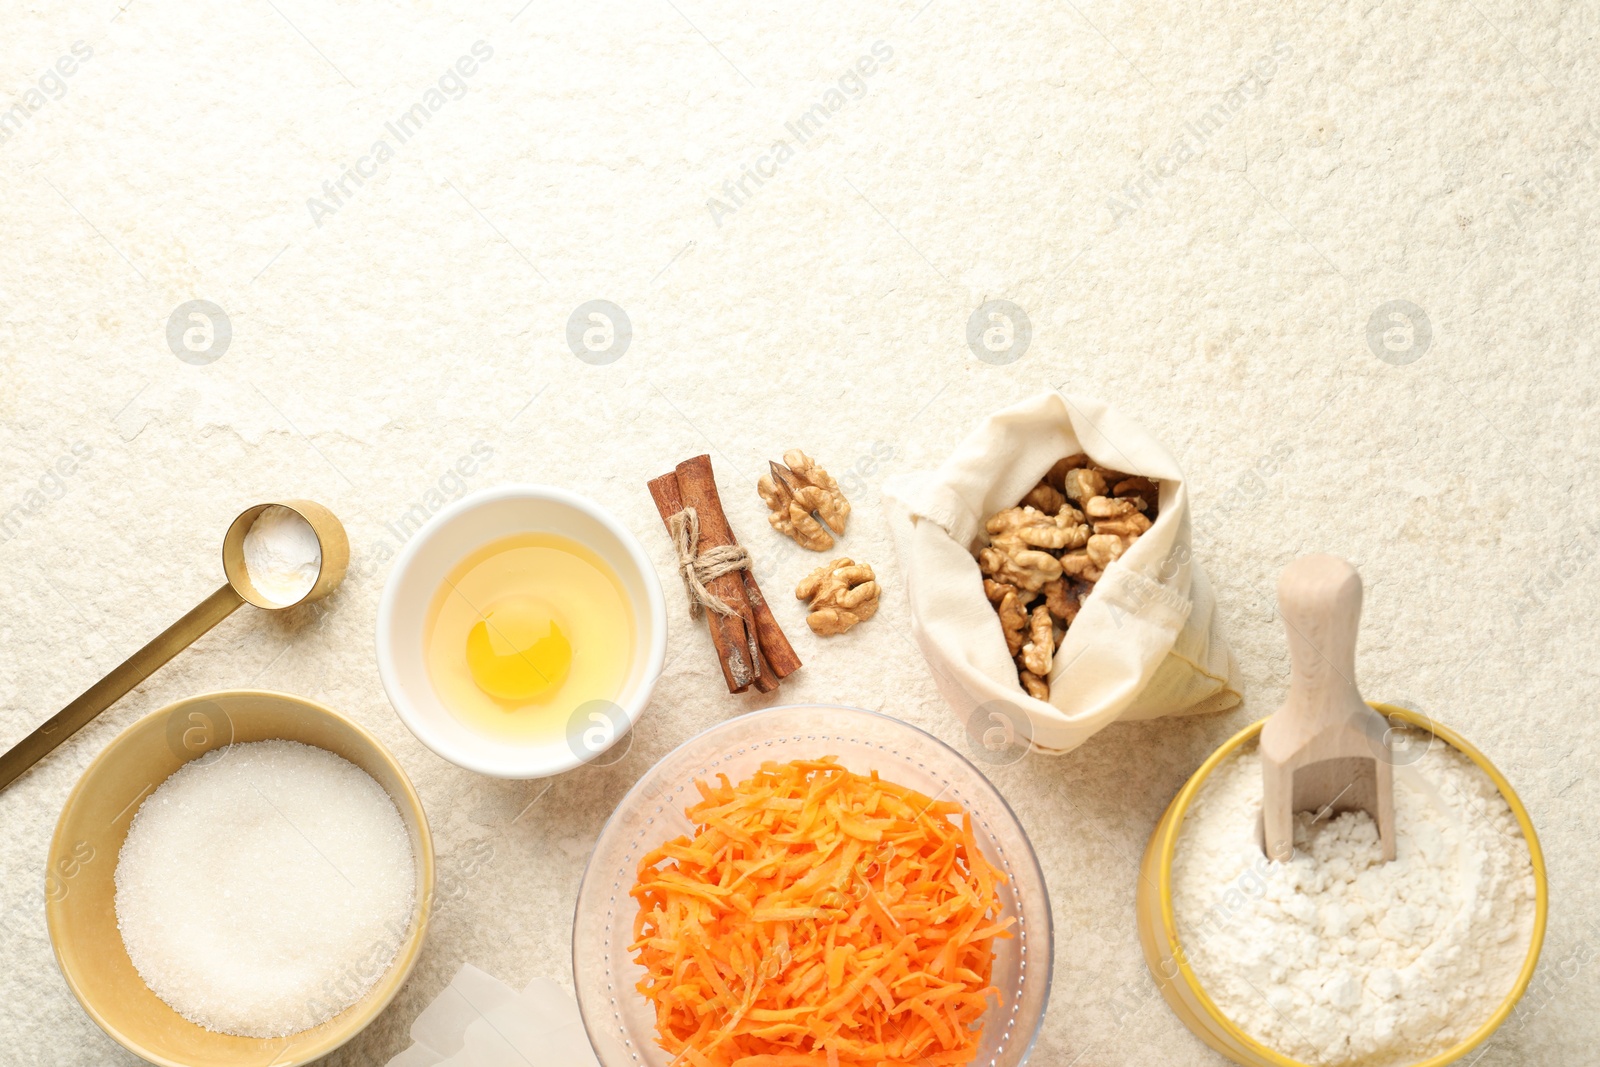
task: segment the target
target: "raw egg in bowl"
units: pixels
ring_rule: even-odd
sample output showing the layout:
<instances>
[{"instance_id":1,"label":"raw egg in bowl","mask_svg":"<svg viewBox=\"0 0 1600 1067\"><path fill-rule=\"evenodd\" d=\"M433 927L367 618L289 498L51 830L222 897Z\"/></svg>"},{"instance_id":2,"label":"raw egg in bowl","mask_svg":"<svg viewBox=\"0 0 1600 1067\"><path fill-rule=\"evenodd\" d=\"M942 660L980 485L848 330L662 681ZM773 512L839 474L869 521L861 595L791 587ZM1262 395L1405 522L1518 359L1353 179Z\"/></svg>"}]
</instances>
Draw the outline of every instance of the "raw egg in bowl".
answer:
<instances>
[{"instance_id":1,"label":"raw egg in bowl","mask_svg":"<svg viewBox=\"0 0 1600 1067\"><path fill-rule=\"evenodd\" d=\"M665 603L659 580L635 537L599 506L580 496L546 485L506 485L471 494L441 510L414 535L397 558L380 601L377 635L378 667L388 698L407 727L435 753L467 769L502 778L534 778L559 773L599 756L632 727L645 706L665 659Z\"/></svg>"}]
</instances>

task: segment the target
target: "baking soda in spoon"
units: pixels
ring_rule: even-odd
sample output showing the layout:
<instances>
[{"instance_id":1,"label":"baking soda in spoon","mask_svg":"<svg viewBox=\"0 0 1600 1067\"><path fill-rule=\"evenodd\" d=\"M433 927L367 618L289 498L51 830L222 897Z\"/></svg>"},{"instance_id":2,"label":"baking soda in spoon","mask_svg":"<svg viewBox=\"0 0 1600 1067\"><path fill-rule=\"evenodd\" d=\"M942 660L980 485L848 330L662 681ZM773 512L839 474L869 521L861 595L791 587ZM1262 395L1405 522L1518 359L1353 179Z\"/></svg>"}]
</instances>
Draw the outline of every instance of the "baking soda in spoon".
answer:
<instances>
[{"instance_id":1,"label":"baking soda in spoon","mask_svg":"<svg viewBox=\"0 0 1600 1067\"><path fill-rule=\"evenodd\" d=\"M290 508L274 504L265 508L247 531L243 543L245 563L251 582L261 595L281 605L293 604L303 598L314 586L321 568L321 547L314 530L306 519Z\"/></svg>"}]
</instances>

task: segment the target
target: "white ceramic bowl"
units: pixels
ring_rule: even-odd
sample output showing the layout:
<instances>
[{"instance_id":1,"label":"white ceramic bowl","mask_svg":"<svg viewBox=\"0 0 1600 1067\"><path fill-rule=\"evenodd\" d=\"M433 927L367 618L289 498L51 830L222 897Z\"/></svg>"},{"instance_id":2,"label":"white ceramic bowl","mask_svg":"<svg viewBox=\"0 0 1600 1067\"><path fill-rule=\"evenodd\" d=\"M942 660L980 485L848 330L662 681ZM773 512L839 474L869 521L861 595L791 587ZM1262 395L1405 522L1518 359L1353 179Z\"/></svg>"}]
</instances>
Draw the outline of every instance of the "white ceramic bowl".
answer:
<instances>
[{"instance_id":1,"label":"white ceramic bowl","mask_svg":"<svg viewBox=\"0 0 1600 1067\"><path fill-rule=\"evenodd\" d=\"M377 630L378 670L391 704L412 733L438 755L460 766L490 776L518 779L545 777L574 768L605 751L637 721L662 670L666 644L665 600L659 580L636 538L611 515L586 498L555 487L511 483L467 495L434 515L407 543L395 561L380 602ZM540 743L519 744L478 734L456 718L438 697L427 671L424 651L425 629L429 606L448 573L468 554L493 540L528 532L546 532L569 538L596 553L614 570L630 602L635 623L634 658L624 685L602 722L592 714L572 723L565 735Z\"/></svg>"}]
</instances>

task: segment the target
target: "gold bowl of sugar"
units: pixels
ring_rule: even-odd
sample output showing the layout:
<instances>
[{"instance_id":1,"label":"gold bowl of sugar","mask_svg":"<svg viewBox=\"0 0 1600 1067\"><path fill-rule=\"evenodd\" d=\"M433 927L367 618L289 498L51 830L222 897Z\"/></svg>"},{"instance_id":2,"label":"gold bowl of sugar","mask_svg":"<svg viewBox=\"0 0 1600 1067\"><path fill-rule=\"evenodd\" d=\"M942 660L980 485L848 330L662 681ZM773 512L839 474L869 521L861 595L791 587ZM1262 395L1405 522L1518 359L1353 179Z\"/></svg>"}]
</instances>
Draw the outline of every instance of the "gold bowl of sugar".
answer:
<instances>
[{"instance_id":1,"label":"gold bowl of sugar","mask_svg":"<svg viewBox=\"0 0 1600 1067\"><path fill-rule=\"evenodd\" d=\"M106 1033L134 1054L164 1067L294 1067L323 1057L358 1034L385 1008L408 977L421 951L433 898L434 864L432 840L422 804L401 766L377 739L346 717L306 699L269 691L231 690L185 699L143 717L118 735L87 768L66 801L51 844L45 885L47 926L61 973L86 1012ZM186 764L215 752L214 763L244 749L218 750L263 741L294 742L335 755L371 777L393 803L409 841L416 876L409 920L399 931L392 959L353 1003L311 1028L275 1037L236 1036L192 1023L152 991L136 969L119 928L117 870L130 827L143 802Z\"/></svg>"},{"instance_id":2,"label":"gold bowl of sugar","mask_svg":"<svg viewBox=\"0 0 1600 1067\"><path fill-rule=\"evenodd\" d=\"M1151 974L1173 1013L1207 1045L1235 1063L1251 1067L1304 1067L1304 1063L1262 1044L1233 1021L1216 1004L1191 964L1192 954L1180 940L1174 902L1174 857L1186 814L1210 776L1225 762L1256 742L1265 719L1248 725L1223 744L1199 767L1169 805L1150 838L1141 863L1136 902L1136 917L1141 946ZM1530 817L1510 783L1485 755L1456 733L1418 713L1399 706L1369 702L1395 728L1410 727L1457 750L1485 773L1505 800L1527 846L1535 886L1534 917L1528 950L1509 990L1492 1014L1462 1039L1435 1054L1412 1061L1408 1067L1441 1067L1461 1061L1485 1042L1510 1015L1531 981L1541 950L1548 912L1547 874L1539 841Z\"/></svg>"}]
</instances>

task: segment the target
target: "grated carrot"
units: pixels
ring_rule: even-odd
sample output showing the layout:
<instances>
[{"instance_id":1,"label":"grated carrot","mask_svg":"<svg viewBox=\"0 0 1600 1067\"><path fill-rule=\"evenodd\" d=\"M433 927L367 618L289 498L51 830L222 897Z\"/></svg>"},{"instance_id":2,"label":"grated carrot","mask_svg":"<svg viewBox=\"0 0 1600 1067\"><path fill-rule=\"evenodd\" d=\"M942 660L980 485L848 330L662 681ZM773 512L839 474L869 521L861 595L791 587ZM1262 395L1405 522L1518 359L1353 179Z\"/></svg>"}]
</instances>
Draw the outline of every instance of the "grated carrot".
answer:
<instances>
[{"instance_id":1,"label":"grated carrot","mask_svg":"<svg viewBox=\"0 0 1600 1067\"><path fill-rule=\"evenodd\" d=\"M636 987L655 1007L659 1045L687 1067L959 1067L974 1060L982 1033L981 1017L999 992L990 983L995 938L1009 938L1014 918L1003 918L996 888L1007 879L982 856L964 808L869 775L857 775L828 758L766 764L742 783L696 781L700 801L686 809L696 833L666 843L643 856L632 895L639 905L630 952L647 973Z\"/></svg>"}]
</instances>

